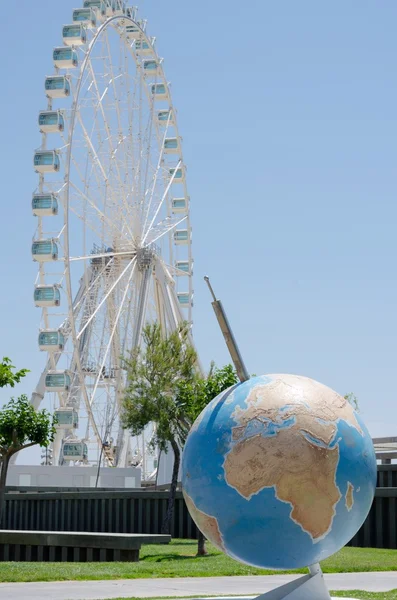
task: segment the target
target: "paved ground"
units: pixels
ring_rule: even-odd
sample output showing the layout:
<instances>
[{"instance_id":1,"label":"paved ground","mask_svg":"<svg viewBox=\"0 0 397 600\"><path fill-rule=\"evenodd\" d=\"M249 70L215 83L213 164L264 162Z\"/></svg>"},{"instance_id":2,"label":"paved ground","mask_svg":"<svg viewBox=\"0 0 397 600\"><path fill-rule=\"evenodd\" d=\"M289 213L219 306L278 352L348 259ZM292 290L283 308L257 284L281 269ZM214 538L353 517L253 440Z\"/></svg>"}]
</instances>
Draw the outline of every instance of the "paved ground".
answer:
<instances>
[{"instance_id":1,"label":"paved ground","mask_svg":"<svg viewBox=\"0 0 397 600\"><path fill-rule=\"evenodd\" d=\"M193 595L242 595L257 595L273 589L298 577L294 575L277 575L273 576L224 577L204 578L144 579L108 581L87 581L27 583L0 583L0 600L98 600L114 598L173 596L181 598ZM347 590L358 589L370 591L386 591L397 588L397 572L383 572L381 573L362 573L334 574L324 575L329 590Z\"/></svg>"}]
</instances>

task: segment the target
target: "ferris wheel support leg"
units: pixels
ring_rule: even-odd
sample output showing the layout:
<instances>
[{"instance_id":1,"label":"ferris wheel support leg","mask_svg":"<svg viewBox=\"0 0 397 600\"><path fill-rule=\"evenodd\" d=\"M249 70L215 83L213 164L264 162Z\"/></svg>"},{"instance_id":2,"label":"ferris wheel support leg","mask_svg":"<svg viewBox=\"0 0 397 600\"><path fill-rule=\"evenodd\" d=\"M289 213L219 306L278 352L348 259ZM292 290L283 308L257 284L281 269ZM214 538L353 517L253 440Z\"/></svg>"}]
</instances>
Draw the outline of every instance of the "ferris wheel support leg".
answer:
<instances>
[{"instance_id":1,"label":"ferris wheel support leg","mask_svg":"<svg viewBox=\"0 0 397 600\"><path fill-rule=\"evenodd\" d=\"M130 435L129 431L121 428L121 425L120 428L118 438L118 448L121 448L120 452L118 453L116 467L123 468L128 467L129 457L131 452L130 441Z\"/></svg>"},{"instance_id":2,"label":"ferris wheel support leg","mask_svg":"<svg viewBox=\"0 0 397 600\"><path fill-rule=\"evenodd\" d=\"M166 322L164 305L162 296L159 284L156 278L154 287L155 293L155 297L156 309L161 329L163 335L167 334L166 333Z\"/></svg>"},{"instance_id":3,"label":"ferris wheel support leg","mask_svg":"<svg viewBox=\"0 0 397 600\"><path fill-rule=\"evenodd\" d=\"M132 347L134 349L139 347L146 314L147 301L149 289L149 285L151 274L151 268L146 268L141 271L141 277L138 301L138 307L135 324ZM130 436L129 432L123 428L120 423L117 440L117 444L116 465L119 467L124 467L128 466L128 462L130 450L130 444L129 440Z\"/></svg>"},{"instance_id":4,"label":"ferris wheel support leg","mask_svg":"<svg viewBox=\"0 0 397 600\"><path fill-rule=\"evenodd\" d=\"M138 309L136 318L136 322L133 340L133 349L137 348L139 345L145 318L146 314L147 300L149 288L149 284L151 273L149 268L147 268L142 271L142 275L140 288L139 292Z\"/></svg>"},{"instance_id":5,"label":"ferris wheel support leg","mask_svg":"<svg viewBox=\"0 0 397 600\"><path fill-rule=\"evenodd\" d=\"M53 457L54 465L59 465L60 463L60 457L62 445L62 442L65 436L65 432L62 430L57 430L52 446L53 446Z\"/></svg>"},{"instance_id":6,"label":"ferris wheel support leg","mask_svg":"<svg viewBox=\"0 0 397 600\"><path fill-rule=\"evenodd\" d=\"M173 303L171 298L172 292L170 288L170 283L171 279L164 267L161 260L157 259L155 265L155 278L159 289L163 304L166 317L171 330L175 330L179 323L183 322L183 317L175 303Z\"/></svg>"}]
</instances>

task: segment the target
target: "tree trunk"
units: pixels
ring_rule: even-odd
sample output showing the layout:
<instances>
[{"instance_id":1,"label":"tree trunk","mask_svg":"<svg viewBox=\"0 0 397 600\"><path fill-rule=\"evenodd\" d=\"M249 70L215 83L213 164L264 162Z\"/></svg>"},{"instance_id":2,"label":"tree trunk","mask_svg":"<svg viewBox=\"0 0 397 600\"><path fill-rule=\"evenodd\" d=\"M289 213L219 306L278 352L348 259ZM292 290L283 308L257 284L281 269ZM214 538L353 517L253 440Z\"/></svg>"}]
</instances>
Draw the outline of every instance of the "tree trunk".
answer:
<instances>
[{"instance_id":1,"label":"tree trunk","mask_svg":"<svg viewBox=\"0 0 397 600\"><path fill-rule=\"evenodd\" d=\"M9 463L11 455L5 455L2 460L1 464L0 485L0 526L3 526L3 517L4 513L5 501L6 481Z\"/></svg>"},{"instance_id":2,"label":"tree trunk","mask_svg":"<svg viewBox=\"0 0 397 600\"><path fill-rule=\"evenodd\" d=\"M207 552L205 544L206 539L203 533L199 530L198 531L198 541L197 556L203 556L207 555Z\"/></svg>"},{"instance_id":3,"label":"tree trunk","mask_svg":"<svg viewBox=\"0 0 397 600\"><path fill-rule=\"evenodd\" d=\"M158 456L158 460L156 472L155 485L155 489L157 492L158 480L159 472L161 457L162 452L160 449Z\"/></svg>"},{"instance_id":4,"label":"tree trunk","mask_svg":"<svg viewBox=\"0 0 397 600\"><path fill-rule=\"evenodd\" d=\"M170 489L168 502L166 515L161 528L161 533L165 534L169 534L173 515L178 476L180 463L180 450L178 445L174 438L170 441L174 454L174 461L173 468L171 485Z\"/></svg>"}]
</instances>

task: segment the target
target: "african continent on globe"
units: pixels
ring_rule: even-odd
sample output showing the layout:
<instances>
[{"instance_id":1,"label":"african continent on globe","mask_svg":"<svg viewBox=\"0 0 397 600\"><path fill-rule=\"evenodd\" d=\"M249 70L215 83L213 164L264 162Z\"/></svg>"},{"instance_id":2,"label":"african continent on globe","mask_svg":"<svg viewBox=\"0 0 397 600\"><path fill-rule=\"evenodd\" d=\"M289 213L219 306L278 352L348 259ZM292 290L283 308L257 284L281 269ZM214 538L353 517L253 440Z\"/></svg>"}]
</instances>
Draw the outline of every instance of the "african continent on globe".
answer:
<instances>
[{"instance_id":1,"label":"african continent on globe","mask_svg":"<svg viewBox=\"0 0 397 600\"><path fill-rule=\"evenodd\" d=\"M255 377L220 394L205 408L192 427L182 456L182 483L184 496L192 518L205 536L219 548L237 560L259 567L286 569L300 568L320 561L335 553L351 539L365 520L373 500L376 484L376 460L371 438L364 424L349 402L329 388L309 378L284 374Z\"/></svg>"}]
</instances>

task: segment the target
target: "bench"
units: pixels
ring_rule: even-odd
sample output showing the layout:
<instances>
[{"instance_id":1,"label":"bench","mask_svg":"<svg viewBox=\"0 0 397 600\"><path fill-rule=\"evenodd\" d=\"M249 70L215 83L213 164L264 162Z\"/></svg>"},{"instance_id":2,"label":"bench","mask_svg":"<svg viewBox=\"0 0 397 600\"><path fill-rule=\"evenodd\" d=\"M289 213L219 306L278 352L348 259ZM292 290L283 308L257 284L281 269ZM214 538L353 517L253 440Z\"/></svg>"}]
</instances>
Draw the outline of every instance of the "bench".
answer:
<instances>
[{"instance_id":1,"label":"bench","mask_svg":"<svg viewBox=\"0 0 397 600\"><path fill-rule=\"evenodd\" d=\"M0 561L54 562L108 562L119 561L138 562L140 549L142 544L167 544L172 540L170 535L135 534L125 533L66 532L6 530L0 530Z\"/></svg>"}]
</instances>

